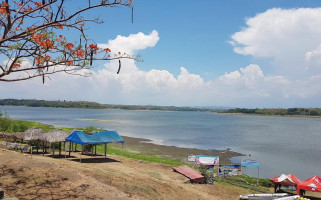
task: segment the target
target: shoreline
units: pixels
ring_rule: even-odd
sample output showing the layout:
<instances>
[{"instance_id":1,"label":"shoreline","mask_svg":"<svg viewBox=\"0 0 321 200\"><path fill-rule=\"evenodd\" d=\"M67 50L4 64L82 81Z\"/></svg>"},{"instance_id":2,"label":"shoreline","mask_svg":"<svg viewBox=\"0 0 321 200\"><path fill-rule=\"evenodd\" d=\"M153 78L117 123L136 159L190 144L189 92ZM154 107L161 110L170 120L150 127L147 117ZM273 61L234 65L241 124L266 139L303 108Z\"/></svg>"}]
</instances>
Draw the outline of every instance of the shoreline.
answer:
<instances>
[{"instance_id":1,"label":"shoreline","mask_svg":"<svg viewBox=\"0 0 321 200\"><path fill-rule=\"evenodd\" d=\"M240 156L244 156L244 154L228 150L212 150L214 149L205 150L193 148L180 147L163 145L157 144L152 143L152 140L143 138L137 138L125 136L121 136L124 140L124 148L128 148L135 152L132 153L137 153L149 156L158 156L182 162L188 163L187 159L189 154L197 155L218 156L220 157L220 164L231 164L229 159L233 157Z\"/></svg>"},{"instance_id":2,"label":"shoreline","mask_svg":"<svg viewBox=\"0 0 321 200\"><path fill-rule=\"evenodd\" d=\"M321 118L321 116L316 116L300 115L270 115L258 114L254 114L238 113L221 113L217 112L214 114L221 115L230 115L247 116L257 116L274 117L279 117L296 118Z\"/></svg>"}]
</instances>

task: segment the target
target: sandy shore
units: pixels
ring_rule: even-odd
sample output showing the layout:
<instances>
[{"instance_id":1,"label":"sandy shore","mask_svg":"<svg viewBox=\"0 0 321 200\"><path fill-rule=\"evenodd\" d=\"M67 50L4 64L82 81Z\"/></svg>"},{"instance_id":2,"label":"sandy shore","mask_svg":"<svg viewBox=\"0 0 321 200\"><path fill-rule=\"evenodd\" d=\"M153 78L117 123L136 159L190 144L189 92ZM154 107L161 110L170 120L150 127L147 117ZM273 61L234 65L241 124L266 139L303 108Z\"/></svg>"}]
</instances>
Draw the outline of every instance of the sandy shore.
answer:
<instances>
[{"instance_id":1,"label":"sandy shore","mask_svg":"<svg viewBox=\"0 0 321 200\"><path fill-rule=\"evenodd\" d=\"M227 150L203 150L192 148L184 148L172 146L168 146L155 144L151 143L151 140L139 138L137 138L122 136L125 142L125 147L128 147L136 150L138 152L133 152L136 153L146 155L156 155L167 158L183 162L187 162L187 158L189 154L199 155L218 156L220 157L220 164L230 164L229 158L237 156L242 156L242 154L240 153Z\"/></svg>"}]
</instances>

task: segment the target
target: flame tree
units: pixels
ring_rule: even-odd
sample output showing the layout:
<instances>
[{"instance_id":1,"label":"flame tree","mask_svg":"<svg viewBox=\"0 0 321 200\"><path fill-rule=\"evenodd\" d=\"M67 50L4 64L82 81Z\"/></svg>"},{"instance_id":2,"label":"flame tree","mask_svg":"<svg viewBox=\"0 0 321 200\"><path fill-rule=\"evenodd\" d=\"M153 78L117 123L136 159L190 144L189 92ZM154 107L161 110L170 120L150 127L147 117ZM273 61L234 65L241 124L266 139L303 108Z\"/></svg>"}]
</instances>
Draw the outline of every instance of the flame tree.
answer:
<instances>
[{"instance_id":1,"label":"flame tree","mask_svg":"<svg viewBox=\"0 0 321 200\"><path fill-rule=\"evenodd\" d=\"M119 73L122 58L137 59L137 57L119 52L112 54L110 48L99 48L86 34L86 23L93 23L100 24L104 22L98 18L88 18L84 17L84 13L101 7L105 8L118 7L123 6L133 8L132 0L116 0L112 1L104 0L87 0L83 6L70 13L70 9L66 9L66 4L65 0L5 0L0 3L0 60L4 60L0 65L0 81L5 81L9 82L26 80L41 76L43 81L52 74L62 72L70 74L88 76L88 73L79 73L81 69L90 69L94 60L119 60L119 68L117 73ZM72 31L78 33L75 41L70 41L63 35L64 31Z\"/></svg>"}]
</instances>

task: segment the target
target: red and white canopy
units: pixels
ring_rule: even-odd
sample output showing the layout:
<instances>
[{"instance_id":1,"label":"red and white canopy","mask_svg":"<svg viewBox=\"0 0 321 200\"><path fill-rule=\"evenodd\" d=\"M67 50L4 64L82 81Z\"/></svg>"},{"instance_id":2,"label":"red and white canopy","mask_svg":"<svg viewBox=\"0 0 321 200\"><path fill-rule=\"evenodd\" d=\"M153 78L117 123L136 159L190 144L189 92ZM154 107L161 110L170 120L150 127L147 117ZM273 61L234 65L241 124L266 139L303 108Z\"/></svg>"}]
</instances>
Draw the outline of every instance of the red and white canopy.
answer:
<instances>
[{"instance_id":1,"label":"red and white canopy","mask_svg":"<svg viewBox=\"0 0 321 200\"><path fill-rule=\"evenodd\" d=\"M316 175L308 179L302 183L298 184L297 187L297 194L301 193L300 192L300 190L306 190L318 192L321 192L321 178L318 176Z\"/></svg>"},{"instance_id":2,"label":"red and white canopy","mask_svg":"<svg viewBox=\"0 0 321 200\"><path fill-rule=\"evenodd\" d=\"M292 186L296 186L301 183L303 182L292 174L287 174L289 175L282 174L282 175L269 179L269 180L273 182L277 185Z\"/></svg>"}]
</instances>

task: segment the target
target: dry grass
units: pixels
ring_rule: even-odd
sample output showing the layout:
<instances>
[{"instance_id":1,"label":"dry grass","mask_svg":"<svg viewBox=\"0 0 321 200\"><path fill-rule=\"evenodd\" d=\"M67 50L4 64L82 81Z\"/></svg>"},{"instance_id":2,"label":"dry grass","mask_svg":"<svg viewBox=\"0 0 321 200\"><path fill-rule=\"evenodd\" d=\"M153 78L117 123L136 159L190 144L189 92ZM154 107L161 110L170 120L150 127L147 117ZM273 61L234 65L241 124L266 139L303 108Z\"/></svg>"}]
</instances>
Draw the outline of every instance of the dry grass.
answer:
<instances>
[{"instance_id":1,"label":"dry grass","mask_svg":"<svg viewBox=\"0 0 321 200\"><path fill-rule=\"evenodd\" d=\"M174 172L170 166L161 164L139 162L135 160L118 156L111 156L105 160L102 158L101 162L88 162L80 163L73 158L67 159L60 158L60 159L37 155L33 157L16 152L8 151L0 151L0 166L5 166L4 173L0 172L0 185L9 196L15 196L20 199L125 199L228 199L238 199L240 194L251 193L251 191L224 184L216 183L214 185L194 184L186 183L187 179L179 174ZM86 156L82 156L83 161L91 158ZM73 156L78 156L74 153Z\"/></svg>"}]
</instances>

